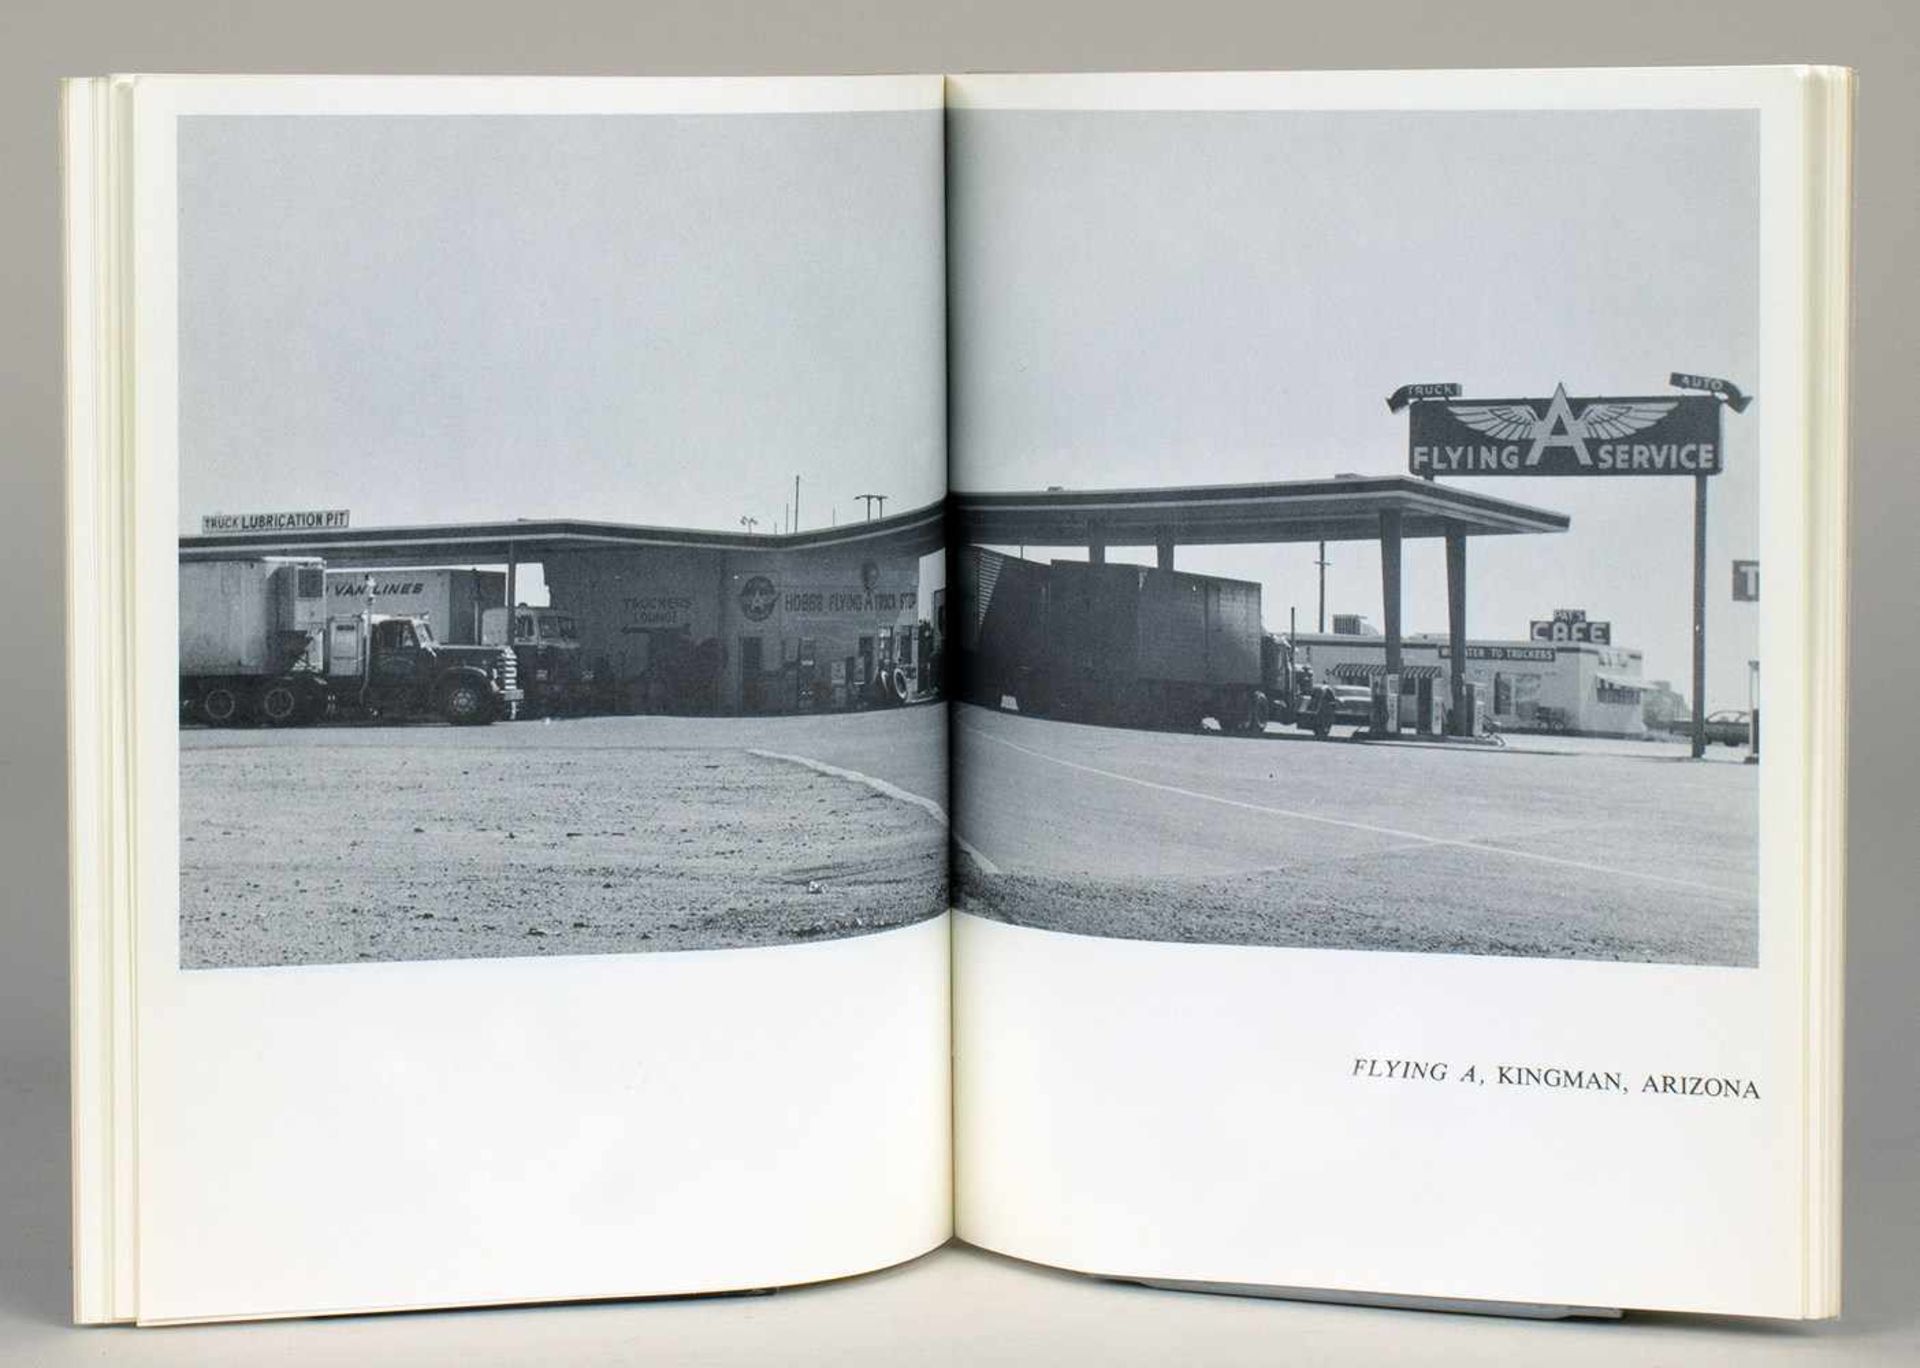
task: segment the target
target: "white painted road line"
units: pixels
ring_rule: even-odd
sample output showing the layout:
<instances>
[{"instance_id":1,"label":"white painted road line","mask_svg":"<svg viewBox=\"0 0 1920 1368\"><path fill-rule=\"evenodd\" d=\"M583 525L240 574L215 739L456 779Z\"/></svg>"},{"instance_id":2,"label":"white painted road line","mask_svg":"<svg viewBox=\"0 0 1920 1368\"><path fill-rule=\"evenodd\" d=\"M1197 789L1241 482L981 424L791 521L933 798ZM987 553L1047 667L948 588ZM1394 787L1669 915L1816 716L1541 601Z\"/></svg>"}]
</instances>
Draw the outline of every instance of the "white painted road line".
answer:
<instances>
[{"instance_id":1,"label":"white painted road line","mask_svg":"<svg viewBox=\"0 0 1920 1368\"><path fill-rule=\"evenodd\" d=\"M1422 847L1451 847L1608 876L1651 882L1722 896L1743 896L1742 890L1640 871L1614 868L1571 859L1502 847L1471 839L1439 837L1403 829L1331 817L1303 811L1256 803L1155 781L1062 758L1031 748L971 726L961 728L980 738L1061 767L1147 789L1250 812L1395 838Z\"/></svg>"},{"instance_id":2,"label":"white painted road line","mask_svg":"<svg viewBox=\"0 0 1920 1368\"><path fill-rule=\"evenodd\" d=\"M954 832L952 840L955 844L973 860L983 874L990 876L998 876L1003 872L971 843Z\"/></svg>"},{"instance_id":3,"label":"white painted road line","mask_svg":"<svg viewBox=\"0 0 1920 1368\"><path fill-rule=\"evenodd\" d=\"M750 749L748 753L761 758L798 765L822 774L861 784L887 797L919 807L951 832L951 825L945 807L931 799L865 773L798 755L759 749ZM988 875L998 875L1001 871L969 842L953 833L953 842L980 866L982 872Z\"/></svg>"}]
</instances>

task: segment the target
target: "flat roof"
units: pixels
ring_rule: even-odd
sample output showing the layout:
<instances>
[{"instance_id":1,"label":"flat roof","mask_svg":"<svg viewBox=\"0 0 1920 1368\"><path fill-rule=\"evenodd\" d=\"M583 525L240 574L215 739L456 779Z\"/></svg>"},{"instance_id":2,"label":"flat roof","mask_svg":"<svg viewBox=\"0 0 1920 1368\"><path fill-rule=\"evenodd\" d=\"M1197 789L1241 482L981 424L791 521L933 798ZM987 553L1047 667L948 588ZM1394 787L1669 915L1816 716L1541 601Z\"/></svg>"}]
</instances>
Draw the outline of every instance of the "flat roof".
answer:
<instances>
[{"instance_id":1,"label":"flat roof","mask_svg":"<svg viewBox=\"0 0 1920 1368\"><path fill-rule=\"evenodd\" d=\"M511 553L520 561L535 561L561 551L669 548L772 552L854 546L884 554L925 555L944 546L945 504L932 504L889 516L784 534L682 529L568 519L189 535L178 538L182 561L223 559L238 556L315 556L344 567L504 564Z\"/></svg>"},{"instance_id":2,"label":"flat roof","mask_svg":"<svg viewBox=\"0 0 1920 1368\"><path fill-rule=\"evenodd\" d=\"M1403 538L1430 538L1456 530L1470 536L1562 532L1571 524L1568 515L1402 475L1284 482L1133 489L954 492L951 498L958 537L977 545L1085 546L1096 540L1107 546L1153 546L1165 537L1177 544L1251 544L1378 539L1381 512L1400 512Z\"/></svg>"},{"instance_id":3,"label":"flat roof","mask_svg":"<svg viewBox=\"0 0 1920 1368\"><path fill-rule=\"evenodd\" d=\"M1630 656L1645 658L1643 648L1609 643L1550 641L1528 638L1470 637L1467 642L1469 648L1523 649L1569 654L1599 654L1605 652L1620 652ZM1384 647L1386 637L1380 633L1344 633L1300 631L1291 635L1296 643L1311 645L1355 645L1365 647ZM1424 649L1447 649L1451 643L1446 633L1423 632L1402 634L1402 650Z\"/></svg>"}]
</instances>

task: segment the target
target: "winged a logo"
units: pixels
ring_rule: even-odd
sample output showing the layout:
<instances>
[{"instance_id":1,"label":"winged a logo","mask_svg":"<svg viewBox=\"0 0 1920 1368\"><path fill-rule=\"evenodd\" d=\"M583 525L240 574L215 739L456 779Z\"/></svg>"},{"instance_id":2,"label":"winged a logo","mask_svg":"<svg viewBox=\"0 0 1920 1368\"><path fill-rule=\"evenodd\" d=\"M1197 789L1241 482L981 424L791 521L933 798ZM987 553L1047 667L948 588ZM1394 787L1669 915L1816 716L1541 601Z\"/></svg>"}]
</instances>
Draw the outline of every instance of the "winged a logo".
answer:
<instances>
[{"instance_id":1,"label":"winged a logo","mask_svg":"<svg viewBox=\"0 0 1920 1368\"><path fill-rule=\"evenodd\" d=\"M770 578L760 575L755 575L747 580L738 596L743 615L750 621L757 622L763 621L771 615L778 601L778 591Z\"/></svg>"},{"instance_id":2,"label":"winged a logo","mask_svg":"<svg viewBox=\"0 0 1920 1368\"><path fill-rule=\"evenodd\" d=\"M1537 466L1546 447L1570 448L1583 467L1594 464L1586 444L1589 439L1615 439L1635 433L1660 421L1676 407L1677 400L1636 401L1598 400L1588 403L1579 415L1574 414L1563 384L1557 385L1544 415L1536 413L1530 403L1483 404L1448 404L1449 414L1464 425L1502 441L1530 441L1524 465Z\"/></svg>"}]
</instances>

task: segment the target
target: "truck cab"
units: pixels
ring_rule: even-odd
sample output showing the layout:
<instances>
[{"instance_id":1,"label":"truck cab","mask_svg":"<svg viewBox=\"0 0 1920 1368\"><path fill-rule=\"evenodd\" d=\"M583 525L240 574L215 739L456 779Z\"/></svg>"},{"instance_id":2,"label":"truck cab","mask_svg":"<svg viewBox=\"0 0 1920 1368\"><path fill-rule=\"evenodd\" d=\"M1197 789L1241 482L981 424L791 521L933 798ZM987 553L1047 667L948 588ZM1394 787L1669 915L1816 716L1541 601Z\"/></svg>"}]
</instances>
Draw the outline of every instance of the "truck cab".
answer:
<instances>
[{"instance_id":1,"label":"truck cab","mask_svg":"<svg viewBox=\"0 0 1920 1368\"><path fill-rule=\"evenodd\" d=\"M539 716L587 711L596 682L595 672L585 667L575 616L561 609L532 607L522 604L511 610L511 637L508 632L509 610L503 607L486 608L481 615L480 641L491 646L512 646L528 715Z\"/></svg>"},{"instance_id":2,"label":"truck cab","mask_svg":"<svg viewBox=\"0 0 1920 1368\"><path fill-rule=\"evenodd\" d=\"M871 679L866 686L869 699L885 705L901 704L938 692L938 647L934 624L908 612L891 630L883 629L880 636Z\"/></svg>"},{"instance_id":3,"label":"truck cab","mask_svg":"<svg viewBox=\"0 0 1920 1368\"><path fill-rule=\"evenodd\" d=\"M1317 683L1312 667L1298 660L1294 644L1286 635L1263 634L1261 646L1261 691L1255 696L1253 722L1257 731L1270 719L1311 732L1325 740L1335 724L1362 728L1372 725L1372 702L1369 690L1326 681Z\"/></svg>"},{"instance_id":4,"label":"truck cab","mask_svg":"<svg viewBox=\"0 0 1920 1368\"><path fill-rule=\"evenodd\" d=\"M436 713L457 725L477 724L512 716L522 697L514 653L489 646L449 646L437 642L426 618L364 613L328 619L325 673L337 696L374 714Z\"/></svg>"}]
</instances>

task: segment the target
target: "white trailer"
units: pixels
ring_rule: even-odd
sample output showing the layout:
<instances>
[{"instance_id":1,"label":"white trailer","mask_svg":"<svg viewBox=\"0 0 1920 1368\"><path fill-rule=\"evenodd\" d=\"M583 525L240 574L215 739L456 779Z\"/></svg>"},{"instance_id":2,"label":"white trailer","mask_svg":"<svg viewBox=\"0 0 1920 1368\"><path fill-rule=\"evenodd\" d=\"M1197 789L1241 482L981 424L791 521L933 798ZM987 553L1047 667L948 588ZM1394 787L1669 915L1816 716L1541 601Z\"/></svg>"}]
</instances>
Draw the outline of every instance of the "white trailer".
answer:
<instances>
[{"instance_id":1,"label":"white trailer","mask_svg":"<svg viewBox=\"0 0 1920 1368\"><path fill-rule=\"evenodd\" d=\"M426 567L422 568L330 569L325 573L328 612L335 616L371 611L379 614L426 618L437 641L449 644L482 644L482 616L504 603L505 573L473 568Z\"/></svg>"},{"instance_id":2,"label":"white trailer","mask_svg":"<svg viewBox=\"0 0 1920 1368\"><path fill-rule=\"evenodd\" d=\"M266 557L262 558L182 563L179 568L179 656L181 677L260 678L298 667L321 669L326 608L323 562L317 559Z\"/></svg>"}]
</instances>

